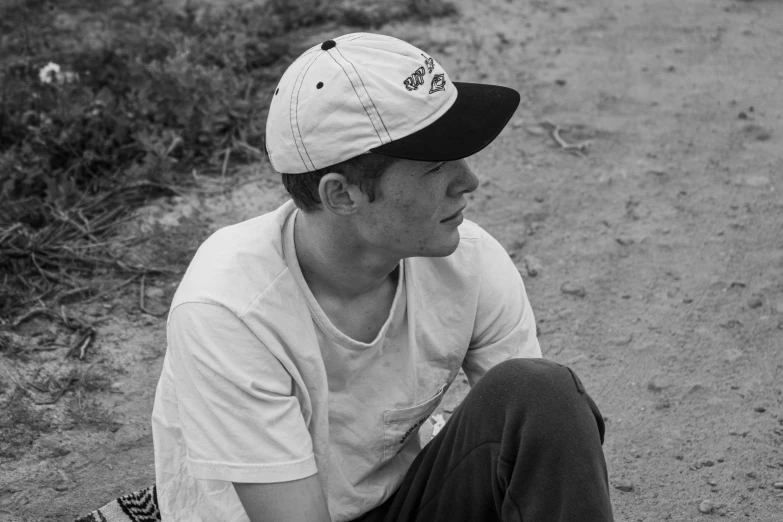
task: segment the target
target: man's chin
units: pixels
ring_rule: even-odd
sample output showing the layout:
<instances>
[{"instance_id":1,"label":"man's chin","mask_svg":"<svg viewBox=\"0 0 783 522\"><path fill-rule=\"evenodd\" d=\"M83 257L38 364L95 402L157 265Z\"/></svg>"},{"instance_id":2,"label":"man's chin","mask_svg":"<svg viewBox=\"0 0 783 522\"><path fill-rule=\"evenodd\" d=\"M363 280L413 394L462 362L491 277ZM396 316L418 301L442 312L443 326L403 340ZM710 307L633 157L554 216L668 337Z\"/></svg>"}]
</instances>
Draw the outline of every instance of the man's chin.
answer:
<instances>
[{"instance_id":1,"label":"man's chin","mask_svg":"<svg viewBox=\"0 0 783 522\"><path fill-rule=\"evenodd\" d=\"M458 249L460 242L460 237L458 231L455 230L454 237L437 245L430 245L427 252L420 257L446 257L451 255Z\"/></svg>"}]
</instances>

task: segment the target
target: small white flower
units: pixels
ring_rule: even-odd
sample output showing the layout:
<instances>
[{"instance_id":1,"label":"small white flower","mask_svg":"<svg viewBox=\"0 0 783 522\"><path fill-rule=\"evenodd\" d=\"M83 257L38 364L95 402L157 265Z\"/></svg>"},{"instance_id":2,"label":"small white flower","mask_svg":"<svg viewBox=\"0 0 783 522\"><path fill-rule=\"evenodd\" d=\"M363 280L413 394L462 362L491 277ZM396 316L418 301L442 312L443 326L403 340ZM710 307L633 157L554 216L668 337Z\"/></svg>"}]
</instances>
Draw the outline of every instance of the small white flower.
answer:
<instances>
[{"instance_id":1,"label":"small white flower","mask_svg":"<svg viewBox=\"0 0 783 522\"><path fill-rule=\"evenodd\" d=\"M60 66L57 64L50 61L47 65L42 68L39 72L39 77L41 82L49 84L54 81L60 84L61 78Z\"/></svg>"}]
</instances>

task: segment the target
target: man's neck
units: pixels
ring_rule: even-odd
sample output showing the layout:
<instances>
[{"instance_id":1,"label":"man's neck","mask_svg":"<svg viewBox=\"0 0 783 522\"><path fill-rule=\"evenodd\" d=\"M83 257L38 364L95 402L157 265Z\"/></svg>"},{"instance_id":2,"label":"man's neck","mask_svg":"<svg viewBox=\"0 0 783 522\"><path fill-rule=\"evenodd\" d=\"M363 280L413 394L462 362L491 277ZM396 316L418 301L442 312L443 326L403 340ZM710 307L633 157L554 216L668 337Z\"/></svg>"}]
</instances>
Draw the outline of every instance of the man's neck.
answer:
<instances>
[{"instance_id":1,"label":"man's neck","mask_svg":"<svg viewBox=\"0 0 783 522\"><path fill-rule=\"evenodd\" d=\"M294 228L294 241L297 258L304 278L314 295L325 294L341 300L351 300L379 291L394 275L401 259L377 251L363 244L354 231L347 227L340 227L321 212L317 214L298 211Z\"/></svg>"}]
</instances>

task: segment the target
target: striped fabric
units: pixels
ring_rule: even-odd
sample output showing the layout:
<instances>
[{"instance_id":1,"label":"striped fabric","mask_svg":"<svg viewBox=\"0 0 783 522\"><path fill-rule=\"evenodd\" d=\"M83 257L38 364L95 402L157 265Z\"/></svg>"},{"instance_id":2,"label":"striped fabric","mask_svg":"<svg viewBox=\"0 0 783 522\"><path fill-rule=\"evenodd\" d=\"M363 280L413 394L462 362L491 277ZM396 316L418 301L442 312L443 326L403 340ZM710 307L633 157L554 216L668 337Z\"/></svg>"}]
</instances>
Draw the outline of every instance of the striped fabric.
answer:
<instances>
[{"instance_id":1,"label":"striped fabric","mask_svg":"<svg viewBox=\"0 0 783 522\"><path fill-rule=\"evenodd\" d=\"M156 487L152 486L136 492L120 497L115 500L79 519L74 522L160 522L161 518L157 502Z\"/></svg>"}]
</instances>

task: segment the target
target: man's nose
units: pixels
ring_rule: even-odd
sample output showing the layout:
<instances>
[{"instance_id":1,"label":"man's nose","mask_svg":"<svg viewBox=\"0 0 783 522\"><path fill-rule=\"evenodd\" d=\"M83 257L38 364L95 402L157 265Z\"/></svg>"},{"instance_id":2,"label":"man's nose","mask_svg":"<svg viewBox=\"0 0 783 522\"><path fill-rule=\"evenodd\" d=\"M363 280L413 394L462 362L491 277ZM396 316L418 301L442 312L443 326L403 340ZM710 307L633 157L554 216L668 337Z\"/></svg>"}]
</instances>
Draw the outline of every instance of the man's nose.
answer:
<instances>
[{"instance_id":1,"label":"man's nose","mask_svg":"<svg viewBox=\"0 0 783 522\"><path fill-rule=\"evenodd\" d=\"M457 173L456 173L454 182L452 184L452 195L456 196L475 191L479 185L479 180L469 167L464 159L456 162Z\"/></svg>"}]
</instances>

